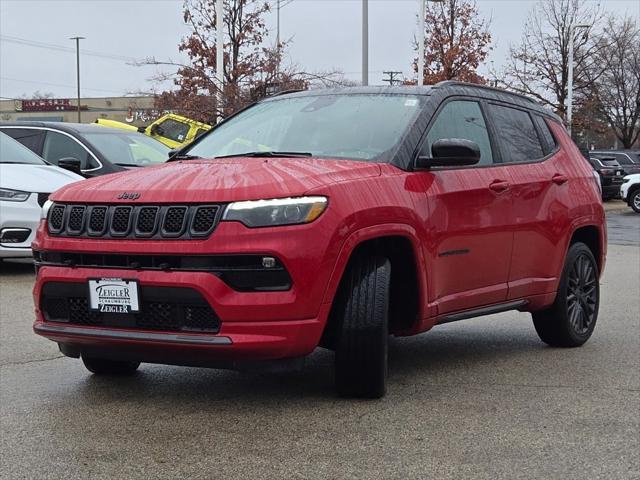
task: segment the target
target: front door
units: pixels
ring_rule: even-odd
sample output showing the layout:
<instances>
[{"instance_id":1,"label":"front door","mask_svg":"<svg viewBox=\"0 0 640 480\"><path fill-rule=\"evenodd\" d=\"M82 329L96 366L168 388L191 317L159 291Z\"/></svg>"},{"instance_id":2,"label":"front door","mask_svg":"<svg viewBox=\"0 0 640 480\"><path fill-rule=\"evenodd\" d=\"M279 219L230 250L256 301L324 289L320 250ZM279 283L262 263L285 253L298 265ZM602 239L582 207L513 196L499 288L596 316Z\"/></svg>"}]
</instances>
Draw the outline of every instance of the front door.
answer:
<instances>
[{"instance_id":1,"label":"front door","mask_svg":"<svg viewBox=\"0 0 640 480\"><path fill-rule=\"evenodd\" d=\"M421 155L431 155L431 146L437 139L460 138L473 141L480 147L481 157L479 164L471 167L447 168L436 168L424 173L429 213L425 219L429 242L425 249L429 279L429 302L438 315L503 302L507 299L507 286L513 242L512 215L512 202L510 188L510 178L506 167L501 165L497 159L482 106L478 101L456 99L446 103L440 108L421 149Z\"/></svg>"}]
</instances>

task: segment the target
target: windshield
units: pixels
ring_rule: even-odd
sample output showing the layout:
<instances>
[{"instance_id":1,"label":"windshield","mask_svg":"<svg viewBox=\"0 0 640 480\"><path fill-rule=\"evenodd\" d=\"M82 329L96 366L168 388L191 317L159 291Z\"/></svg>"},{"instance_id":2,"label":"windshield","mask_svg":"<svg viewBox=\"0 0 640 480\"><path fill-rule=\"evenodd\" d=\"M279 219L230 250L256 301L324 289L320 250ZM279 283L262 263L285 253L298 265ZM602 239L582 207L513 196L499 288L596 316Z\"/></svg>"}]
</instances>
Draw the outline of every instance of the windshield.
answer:
<instances>
[{"instance_id":1,"label":"windshield","mask_svg":"<svg viewBox=\"0 0 640 480\"><path fill-rule=\"evenodd\" d=\"M89 142L108 160L112 163L123 166L141 167L164 162L168 159L169 148L162 144L158 141L136 132L119 131L105 126L105 132L93 132L83 134L83 137Z\"/></svg>"},{"instance_id":2,"label":"windshield","mask_svg":"<svg viewBox=\"0 0 640 480\"><path fill-rule=\"evenodd\" d=\"M45 165L46 163L43 159L14 139L3 133L0 133L0 163Z\"/></svg>"},{"instance_id":3,"label":"windshield","mask_svg":"<svg viewBox=\"0 0 640 480\"><path fill-rule=\"evenodd\" d=\"M238 155L251 152L294 152L306 153L312 156L378 161L387 161L404 134L419 112L422 100L418 96L357 94L353 95L320 95L277 99L258 104L232 118L215 129L185 153L197 157L208 158Z\"/></svg>"}]
</instances>

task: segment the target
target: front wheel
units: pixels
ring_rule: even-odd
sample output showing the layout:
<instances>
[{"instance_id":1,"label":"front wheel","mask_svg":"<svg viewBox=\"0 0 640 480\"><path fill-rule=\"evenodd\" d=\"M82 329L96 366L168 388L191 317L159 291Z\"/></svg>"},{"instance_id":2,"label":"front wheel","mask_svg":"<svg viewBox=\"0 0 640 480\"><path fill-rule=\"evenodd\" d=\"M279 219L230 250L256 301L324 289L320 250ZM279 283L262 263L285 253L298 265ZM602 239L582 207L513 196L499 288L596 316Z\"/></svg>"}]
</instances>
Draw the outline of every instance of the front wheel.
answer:
<instances>
[{"instance_id":1,"label":"front wheel","mask_svg":"<svg viewBox=\"0 0 640 480\"><path fill-rule=\"evenodd\" d=\"M636 213L640 213L640 189L636 189L632 195L631 196L629 203L631 207Z\"/></svg>"},{"instance_id":2,"label":"front wheel","mask_svg":"<svg viewBox=\"0 0 640 480\"><path fill-rule=\"evenodd\" d=\"M131 375L136 371L140 364L140 362L123 361L118 361L92 357L90 357L83 355L82 358L84 364L87 369L94 374L99 375Z\"/></svg>"},{"instance_id":3,"label":"front wheel","mask_svg":"<svg viewBox=\"0 0 640 480\"><path fill-rule=\"evenodd\" d=\"M391 265L386 257L371 255L359 255L351 264L341 287L341 295L336 313L340 325L336 349L335 371L336 387L339 394L343 396L367 398L382 398L386 391L388 348L388 319Z\"/></svg>"},{"instance_id":4,"label":"front wheel","mask_svg":"<svg viewBox=\"0 0 640 480\"><path fill-rule=\"evenodd\" d=\"M585 343L592 334L597 320L599 305L599 280L597 263L590 249L585 244L577 242L571 245L567 254L563 271L554 305L545 310L532 313L534 326L541 340L551 346L558 347L578 347Z\"/></svg>"}]
</instances>

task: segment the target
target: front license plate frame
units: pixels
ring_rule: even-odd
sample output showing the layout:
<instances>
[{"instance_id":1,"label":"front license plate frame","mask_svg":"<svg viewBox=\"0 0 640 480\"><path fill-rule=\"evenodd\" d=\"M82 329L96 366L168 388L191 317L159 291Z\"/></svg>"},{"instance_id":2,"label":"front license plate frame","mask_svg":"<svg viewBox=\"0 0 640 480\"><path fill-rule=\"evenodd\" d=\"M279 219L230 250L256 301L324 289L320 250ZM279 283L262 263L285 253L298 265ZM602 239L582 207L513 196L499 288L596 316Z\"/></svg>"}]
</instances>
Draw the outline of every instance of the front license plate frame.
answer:
<instances>
[{"instance_id":1,"label":"front license plate frame","mask_svg":"<svg viewBox=\"0 0 640 480\"><path fill-rule=\"evenodd\" d=\"M140 307L139 282L134 279L129 279L105 277L88 279L89 307L91 311L103 313L127 314L140 312Z\"/></svg>"}]
</instances>

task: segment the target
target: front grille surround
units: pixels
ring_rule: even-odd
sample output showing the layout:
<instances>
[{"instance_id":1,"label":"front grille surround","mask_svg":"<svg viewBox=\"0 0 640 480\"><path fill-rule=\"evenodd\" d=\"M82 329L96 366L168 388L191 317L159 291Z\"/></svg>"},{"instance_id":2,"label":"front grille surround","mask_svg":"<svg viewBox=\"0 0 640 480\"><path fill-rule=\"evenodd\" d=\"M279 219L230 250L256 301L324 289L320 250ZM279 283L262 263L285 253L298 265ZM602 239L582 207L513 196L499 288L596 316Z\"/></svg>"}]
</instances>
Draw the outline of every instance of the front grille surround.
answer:
<instances>
[{"instance_id":1,"label":"front grille surround","mask_svg":"<svg viewBox=\"0 0 640 480\"><path fill-rule=\"evenodd\" d=\"M218 204L192 205L98 205L54 204L49 211L48 222L48 231L53 236L67 237L125 239L133 238L166 240L203 239L209 237L220 222L224 208Z\"/></svg>"}]
</instances>

